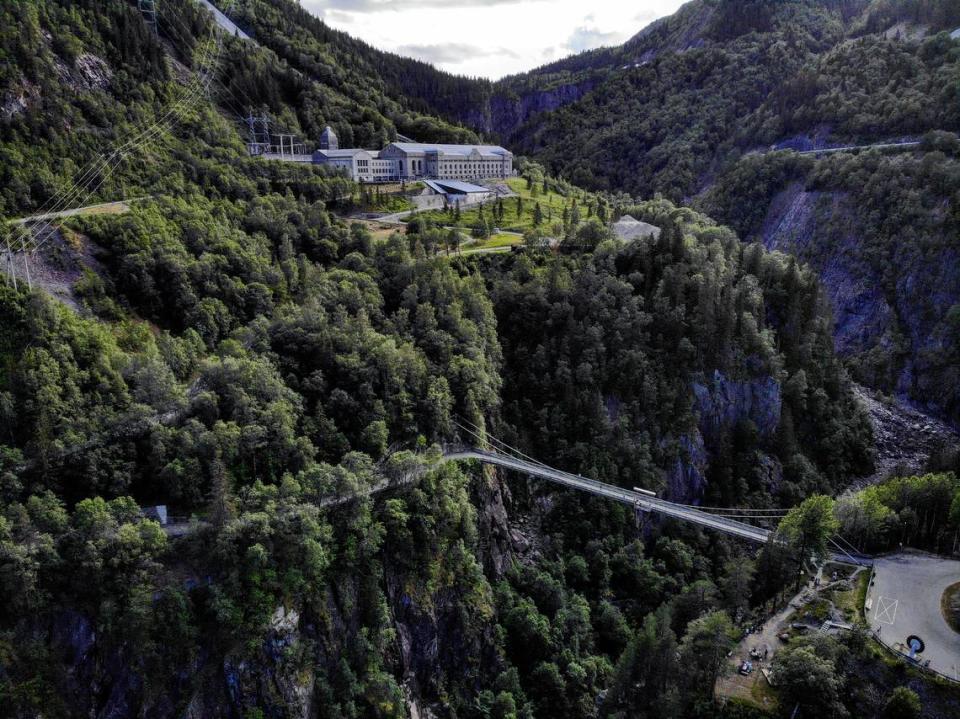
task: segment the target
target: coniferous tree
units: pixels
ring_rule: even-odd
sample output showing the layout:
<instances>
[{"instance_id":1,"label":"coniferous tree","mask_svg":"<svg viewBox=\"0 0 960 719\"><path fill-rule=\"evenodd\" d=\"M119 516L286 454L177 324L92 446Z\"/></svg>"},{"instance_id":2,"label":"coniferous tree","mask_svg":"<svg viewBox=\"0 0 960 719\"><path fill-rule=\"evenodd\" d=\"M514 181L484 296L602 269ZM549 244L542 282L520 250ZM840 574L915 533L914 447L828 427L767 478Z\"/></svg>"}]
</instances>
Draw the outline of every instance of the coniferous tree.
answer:
<instances>
[{"instance_id":1,"label":"coniferous tree","mask_svg":"<svg viewBox=\"0 0 960 719\"><path fill-rule=\"evenodd\" d=\"M210 496L208 516L212 526L219 528L226 524L235 514L235 508L229 476L221 458L217 456L211 463L210 470Z\"/></svg>"}]
</instances>

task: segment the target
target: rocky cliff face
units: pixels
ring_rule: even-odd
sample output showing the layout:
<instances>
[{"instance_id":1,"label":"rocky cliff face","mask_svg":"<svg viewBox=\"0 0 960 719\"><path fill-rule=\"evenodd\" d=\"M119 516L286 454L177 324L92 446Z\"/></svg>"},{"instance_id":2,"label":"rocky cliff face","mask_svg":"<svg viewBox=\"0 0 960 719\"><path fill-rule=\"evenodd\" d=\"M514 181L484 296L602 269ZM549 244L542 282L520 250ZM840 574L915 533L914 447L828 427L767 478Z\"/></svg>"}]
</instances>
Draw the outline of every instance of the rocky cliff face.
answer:
<instances>
[{"instance_id":1,"label":"rocky cliff face","mask_svg":"<svg viewBox=\"0 0 960 719\"><path fill-rule=\"evenodd\" d=\"M703 497L708 485L707 478L711 456L719 450L724 437L728 436L740 422L747 421L753 423L762 438L771 438L779 425L782 406L782 398L779 384L773 377L763 377L746 380L732 380L716 370L710 378L702 378L692 384L695 411L698 417L696 428L678 439L680 450L675 460L667 469L665 495L676 501L695 503ZM782 479L782 467L777 459L759 452L756 470L761 483L774 492Z\"/></svg>"},{"instance_id":2,"label":"rocky cliff face","mask_svg":"<svg viewBox=\"0 0 960 719\"><path fill-rule=\"evenodd\" d=\"M840 355L853 361L853 373L860 382L889 393L894 393L956 424L960 419L953 394L944 391L944 378L951 374L942 364L950 356L949 319L951 309L960 305L960 281L956 269L960 264L960 251L953 242L913 241L916 229L905 222L897 229L901 238L882 251L872 237L866 236L853 193L806 191L801 183L794 183L778 194L770 206L760 237L766 248L793 254L817 270L833 308L835 324L835 346Z\"/></svg>"},{"instance_id":3,"label":"rocky cliff face","mask_svg":"<svg viewBox=\"0 0 960 719\"><path fill-rule=\"evenodd\" d=\"M896 321L894 311L882 292L879 280L859 258L857 250L858 238L852 232L840 237L838 242L824 242L825 231L822 225L826 217L837 217L849 211L847 194L803 190L803 183L794 183L777 195L772 203L762 230L762 242L769 249L795 254L818 269L834 310L836 348L839 353L846 356L866 350Z\"/></svg>"},{"instance_id":4,"label":"rocky cliff face","mask_svg":"<svg viewBox=\"0 0 960 719\"><path fill-rule=\"evenodd\" d=\"M708 446L716 447L722 435L742 421L749 420L755 425L761 437L769 438L775 431L780 421L782 402L779 383L769 376L746 380L731 380L718 370L711 377L693 383L695 404L699 417L699 428Z\"/></svg>"},{"instance_id":5,"label":"rocky cliff face","mask_svg":"<svg viewBox=\"0 0 960 719\"><path fill-rule=\"evenodd\" d=\"M520 127L541 113L553 111L576 101L588 93L598 84L598 80L590 78L560 85L545 90L531 89L515 91L507 87L500 87L489 100L486 106L469 109L460 121L479 131L500 137L504 142Z\"/></svg>"},{"instance_id":6,"label":"rocky cliff face","mask_svg":"<svg viewBox=\"0 0 960 719\"><path fill-rule=\"evenodd\" d=\"M257 647L219 647L213 637L201 637L193 656L172 657L160 646L163 667L145 659L144 648L105 638L84 612L68 608L33 629L33 633L49 650L57 693L75 714L105 719L131 717L202 719L251 716L247 711L259 706L266 716L300 719L317 716L326 692L335 691L326 680L338 673L342 659L370 640L361 628L368 624L368 577L349 576L329 586L313 607L277 605ZM394 675L400 677L400 699L411 717L442 716L441 680L453 675L467 687L480 672L499 670L492 619L481 610L468 616L463 614L464 599L456 582L426 595L415 579L391 566L385 557L382 575L371 580L385 589L387 622L394 638L383 648ZM496 472L485 470L473 483L477 511L478 557L492 579L501 577L514 551L505 505L510 496ZM193 602L212 602L209 585L190 581ZM386 704L398 700L395 689L385 680L381 700ZM479 665L463 665L466 657L481 657Z\"/></svg>"},{"instance_id":7,"label":"rocky cliff face","mask_svg":"<svg viewBox=\"0 0 960 719\"><path fill-rule=\"evenodd\" d=\"M698 428L689 433L681 436L678 441L680 451L666 472L666 482L663 494L667 499L683 503L695 503L703 497L707 486L707 473L710 458L705 446L702 434Z\"/></svg>"}]
</instances>

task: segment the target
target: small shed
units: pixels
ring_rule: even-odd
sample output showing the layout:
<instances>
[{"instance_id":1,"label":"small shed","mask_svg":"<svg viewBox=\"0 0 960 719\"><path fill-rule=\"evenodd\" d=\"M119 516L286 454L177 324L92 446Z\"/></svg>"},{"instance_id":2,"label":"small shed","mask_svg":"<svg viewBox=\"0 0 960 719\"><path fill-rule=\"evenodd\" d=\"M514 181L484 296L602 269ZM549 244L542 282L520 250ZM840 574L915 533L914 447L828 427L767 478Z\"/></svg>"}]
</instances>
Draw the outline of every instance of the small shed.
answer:
<instances>
[{"instance_id":1,"label":"small shed","mask_svg":"<svg viewBox=\"0 0 960 719\"><path fill-rule=\"evenodd\" d=\"M482 201L493 195L489 188L457 180L424 180L424 184L435 194L447 196L452 201L468 204Z\"/></svg>"},{"instance_id":2,"label":"small shed","mask_svg":"<svg viewBox=\"0 0 960 719\"><path fill-rule=\"evenodd\" d=\"M615 235L621 240L627 242L634 241L644 237L649 237L653 239L659 238L661 232L661 228L645 222L639 221L629 215L625 215L612 225L612 229Z\"/></svg>"},{"instance_id":3,"label":"small shed","mask_svg":"<svg viewBox=\"0 0 960 719\"><path fill-rule=\"evenodd\" d=\"M141 508L141 515L146 519L154 520L163 526L168 525L168 514L166 505L158 505Z\"/></svg>"}]
</instances>

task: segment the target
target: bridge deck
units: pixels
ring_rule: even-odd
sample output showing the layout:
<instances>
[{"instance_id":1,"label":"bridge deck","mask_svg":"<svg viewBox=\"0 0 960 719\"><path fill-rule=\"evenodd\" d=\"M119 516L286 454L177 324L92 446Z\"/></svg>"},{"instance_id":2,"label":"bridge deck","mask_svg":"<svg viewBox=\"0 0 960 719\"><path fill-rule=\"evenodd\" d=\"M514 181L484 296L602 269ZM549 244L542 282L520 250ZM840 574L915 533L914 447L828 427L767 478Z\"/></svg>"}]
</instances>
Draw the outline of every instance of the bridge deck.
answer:
<instances>
[{"instance_id":1,"label":"bridge deck","mask_svg":"<svg viewBox=\"0 0 960 719\"><path fill-rule=\"evenodd\" d=\"M511 456L479 449L466 449L444 453L444 461L476 460L482 463L501 467L547 480L557 484L638 507L646 511L651 511L725 533L729 535L759 543L766 543L772 538L774 532L738 521L695 509L612 485L575 475ZM832 561L844 563L871 564L873 560L860 556L854 557L845 552L834 552L829 556Z\"/></svg>"},{"instance_id":2,"label":"bridge deck","mask_svg":"<svg viewBox=\"0 0 960 719\"><path fill-rule=\"evenodd\" d=\"M448 460L475 459L483 463L498 466L539 477L555 483L635 506L647 511L655 511L661 514L688 521L762 544L769 540L770 531L737 521L728 519L619 487L571 474L505 455L481 450L468 450L444 456Z\"/></svg>"}]
</instances>

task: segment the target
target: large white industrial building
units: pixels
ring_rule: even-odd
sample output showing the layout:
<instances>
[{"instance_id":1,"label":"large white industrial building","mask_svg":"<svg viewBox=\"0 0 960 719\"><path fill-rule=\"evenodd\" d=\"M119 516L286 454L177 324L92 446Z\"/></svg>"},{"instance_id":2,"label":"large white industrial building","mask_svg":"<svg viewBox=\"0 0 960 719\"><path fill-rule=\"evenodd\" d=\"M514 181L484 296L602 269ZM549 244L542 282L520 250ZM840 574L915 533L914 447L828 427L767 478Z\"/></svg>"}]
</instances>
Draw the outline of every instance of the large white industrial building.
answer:
<instances>
[{"instance_id":1,"label":"large white industrial building","mask_svg":"<svg viewBox=\"0 0 960 719\"><path fill-rule=\"evenodd\" d=\"M380 151L360 149L340 149L336 135L328 126L320 138L320 148L313 155L313 163L341 169L357 182L384 182L421 179L466 180L505 178L513 175L513 154L502 147L486 145L461 145L393 142Z\"/></svg>"}]
</instances>

